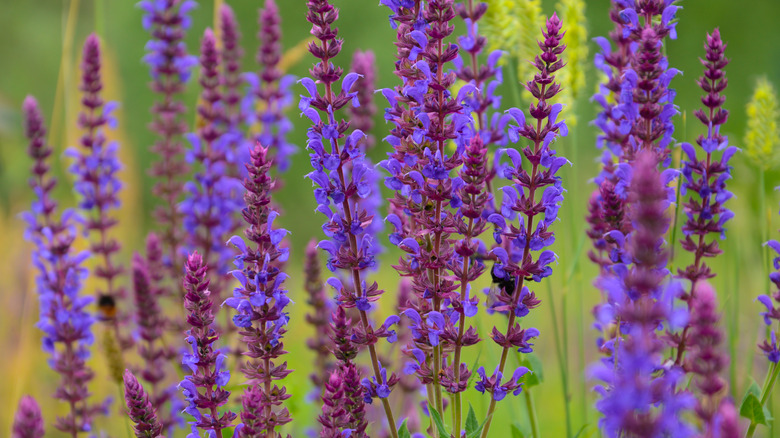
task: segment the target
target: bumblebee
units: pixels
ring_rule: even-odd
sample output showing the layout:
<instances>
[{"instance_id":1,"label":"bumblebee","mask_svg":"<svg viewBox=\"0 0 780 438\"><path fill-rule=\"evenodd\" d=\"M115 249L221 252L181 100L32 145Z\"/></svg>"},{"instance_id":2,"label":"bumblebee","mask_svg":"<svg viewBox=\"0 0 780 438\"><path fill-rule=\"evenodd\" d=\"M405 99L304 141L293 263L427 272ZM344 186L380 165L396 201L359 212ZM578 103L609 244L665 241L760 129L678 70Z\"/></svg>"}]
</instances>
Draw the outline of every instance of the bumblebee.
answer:
<instances>
[{"instance_id":1,"label":"bumblebee","mask_svg":"<svg viewBox=\"0 0 780 438\"><path fill-rule=\"evenodd\" d=\"M501 278L496 275L494 270L495 264L491 271L492 283L497 285L501 289L507 292L506 293L511 295L513 293L516 286L516 278L512 276L508 276L508 278Z\"/></svg>"},{"instance_id":2,"label":"bumblebee","mask_svg":"<svg viewBox=\"0 0 780 438\"><path fill-rule=\"evenodd\" d=\"M100 294L97 305L98 305L98 316L101 321L110 321L116 319L117 311L116 302L113 296L104 294Z\"/></svg>"}]
</instances>

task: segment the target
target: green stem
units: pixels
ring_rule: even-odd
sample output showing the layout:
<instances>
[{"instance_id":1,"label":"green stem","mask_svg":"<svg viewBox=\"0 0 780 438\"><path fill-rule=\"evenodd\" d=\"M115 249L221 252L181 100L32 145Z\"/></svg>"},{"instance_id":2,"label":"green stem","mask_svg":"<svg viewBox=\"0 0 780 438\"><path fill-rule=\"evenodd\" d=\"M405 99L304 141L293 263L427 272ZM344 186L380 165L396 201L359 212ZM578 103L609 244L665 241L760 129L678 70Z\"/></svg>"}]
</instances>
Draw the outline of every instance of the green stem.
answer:
<instances>
[{"instance_id":1,"label":"green stem","mask_svg":"<svg viewBox=\"0 0 780 438\"><path fill-rule=\"evenodd\" d=\"M129 416L127 415L122 415L123 418L126 426L125 429L127 438L131 438L130 430L131 431L132 430L132 426L130 425ZM118 384L117 387L118 387L119 397L120 402L125 400L125 398L123 384Z\"/></svg>"},{"instance_id":2,"label":"green stem","mask_svg":"<svg viewBox=\"0 0 780 438\"><path fill-rule=\"evenodd\" d=\"M737 354L736 347L739 334L739 297L737 296L739 288L739 269L737 268L738 258L736 254L738 246L734 247L731 252L732 282L730 302L727 308L731 309L729 313L730 318L730 327L728 333L728 344L729 354L731 358L729 365L729 376L731 384L730 390L732 398L736 400L736 394L739 393L738 388L736 388L737 382Z\"/></svg>"},{"instance_id":3,"label":"green stem","mask_svg":"<svg viewBox=\"0 0 780 438\"><path fill-rule=\"evenodd\" d=\"M521 105L521 98L518 83L519 82L517 73L515 65L515 58L509 58L506 65L509 71L508 77L510 78L508 81L510 84L511 93L513 101L513 107L519 108Z\"/></svg>"},{"instance_id":4,"label":"green stem","mask_svg":"<svg viewBox=\"0 0 780 438\"><path fill-rule=\"evenodd\" d=\"M103 0L94 0L94 7L95 31L105 42L104 25L104 13Z\"/></svg>"},{"instance_id":5,"label":"green stem","mask_svg":"<svg viewBox=\"0 0 780 438\"><path fill-rule=\"evenodd\" d=\"M529 420L531 428L532 436L534 438L541 438L538 429L538 424L537 415L531 392L527 389L524 389L523 391L525 398L526 407L528 411Z\"/></svg>"},{"instance_id":6,"label":"green stem","mask_svg":"<svg viewBox=\"0 0 780 438\"><path fill-rule=\"evenodd\" d=\"M553 297L552 288L550 282L547 282L548 297L550 304L550 310L553 322L553 326L556 354L559 364L559 369L561 376L564 399L566 430L567 431L566 436L571 438L570 404L569 393L568 376L565 355L562 345L561 339L562 337L559 332L557 314Z\"/></svg>"},{"instance_id":7,"label":"green stem","mask_svg":"<svg viewBox=\"0 0 780 438\"><path fill-rule=\"evenodd\" d=\"M773 363L772 367L767 375L767 379L768 379L763 388L760 401L760 405L763 407L772 391L774 385L777 379L780 368L777 363ZM752 421L746 434L746 438L751 438L753 435L758 424Z\"/></svg>"},{"instance_id":8,"label":"green stem","mask_svg":"<svg viewBox=\"0 0 780 438\"><path fill-rule=\"evenodd\" d=\"M433 389L433 385L429 383L430 384L426 384L426 395L429 409L435 405L433 396L434 392ZM429 422L433 437L438 437L438 433L436 425L433 421L433 415L429 414Z\"/></svg>"}]
</instances>

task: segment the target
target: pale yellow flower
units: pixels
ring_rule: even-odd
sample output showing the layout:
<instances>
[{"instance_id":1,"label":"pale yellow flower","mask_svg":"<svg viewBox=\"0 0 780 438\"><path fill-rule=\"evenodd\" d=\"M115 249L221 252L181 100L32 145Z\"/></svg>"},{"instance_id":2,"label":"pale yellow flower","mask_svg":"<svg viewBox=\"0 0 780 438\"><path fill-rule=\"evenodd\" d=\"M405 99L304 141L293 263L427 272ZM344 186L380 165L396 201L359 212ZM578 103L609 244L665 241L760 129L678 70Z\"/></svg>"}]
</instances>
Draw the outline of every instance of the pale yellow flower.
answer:
<instances>
[{"instance_id":1,"label":"pale yellow flower","mask_svg":"<svg viewBox=\"0 0 780 438\"><path fill-rule=\"evenodd\" d=\"M775 167L780 160L780 135L778 131L778 119L780 113L776 91L771 82L766 78L761 78L757 81L753 96L747 106L748 124L744 141L745 151L748 157L758 166L766 170Z\"/></svg>"}]
</instances>

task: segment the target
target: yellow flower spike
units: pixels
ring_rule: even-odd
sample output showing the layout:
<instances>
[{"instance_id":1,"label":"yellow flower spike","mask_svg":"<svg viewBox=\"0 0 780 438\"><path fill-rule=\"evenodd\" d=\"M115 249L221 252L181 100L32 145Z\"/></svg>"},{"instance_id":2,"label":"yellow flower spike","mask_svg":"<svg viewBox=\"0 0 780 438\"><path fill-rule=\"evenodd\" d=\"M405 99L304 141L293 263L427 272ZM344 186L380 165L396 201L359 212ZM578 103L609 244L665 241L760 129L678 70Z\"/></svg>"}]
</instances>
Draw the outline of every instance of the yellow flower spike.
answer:
<instances>
[{"instance_id":1,"label":"yellow flower spike","mask_svg":"<svg viewBox=\"0 0 780 438\"><path fill-rule=\"evenodd\" d=\"M541 0L486 0L488 7L486 12L481 21L480 33L486 37L488 42L488 51L503 50L507 54L501 58L500 63L512 62L516 64L517 79L510 78L509 80L516 80L523 84L533 78L534 70L532 63L538 50L537 37L544 23L544 18L542 14ZM524 96L530 100L531 94L524 89Z\"/></svg>"},{"instance_id":2,"label":"yellow flower spike","mask_svg":"<svg viewBox=\"0 0 780 438\"><path fill-rule=\"evenodd\" d=\"M586 6L584 0L559 0L556 7L563 24L563 28L566 32L562 41L567 46L564 59L567 64L559 73L559 79L562 85L559 101L567 105L572 109L586 82L586 69L588 65L588 35L585 11ZM571 125L576 125L575 111L569 111L565 120Z\"/></svg>"},{"instance_id":3,"label":"yellow flower spike","mask_svg":"<svg viewBox=\"0 0 780 438\"><path fill-rule=\"evenodd\" d=\"M778 163L780 156L780 135L778 131L778 119L780 113L776 91L771 82L767 78L763 77L757 81L753 96L747 106L748 124L744 141L746 154L758 166L765 170L775 167Z\"/></svg>"},{"instance_id":4,"label":"yellow flower spike","mask_svg":"<svg viewBox=\"0 0 780 438\"><path fill-rule=\"evenodd\" d=\"M519 38L516 53L518 65L517 71L519 81L523 84L532 79L536 71L535 67L532 63L539 50L538 42L537 41L542 28L544 27L545 21L542 11L541 0L515 0L514 13L519 20ZM524 94L526 98L531 99L531 94L526 90Z\"/></svg>"}]
</instances>

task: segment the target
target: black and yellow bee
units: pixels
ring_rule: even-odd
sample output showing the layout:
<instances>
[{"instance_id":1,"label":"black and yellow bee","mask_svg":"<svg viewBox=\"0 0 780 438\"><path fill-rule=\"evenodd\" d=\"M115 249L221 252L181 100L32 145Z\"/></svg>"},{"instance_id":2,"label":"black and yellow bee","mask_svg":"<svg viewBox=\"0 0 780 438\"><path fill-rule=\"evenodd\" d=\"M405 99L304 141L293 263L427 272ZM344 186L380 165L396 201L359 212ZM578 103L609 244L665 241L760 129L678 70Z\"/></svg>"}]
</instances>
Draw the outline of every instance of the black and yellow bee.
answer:
<instances>
[{"instance_id":1,"label":"black and yellow bee","mask_svg":"<svg viewBox=\"0 0 780 438\"><path fill-rule=\"evenodd\" d=\"M117 312L116 302L113 296L104 294L101 294L98 299L98 316L100 320L105 321L110 321L116 318Z\"/></svg>"}]
</instances>

